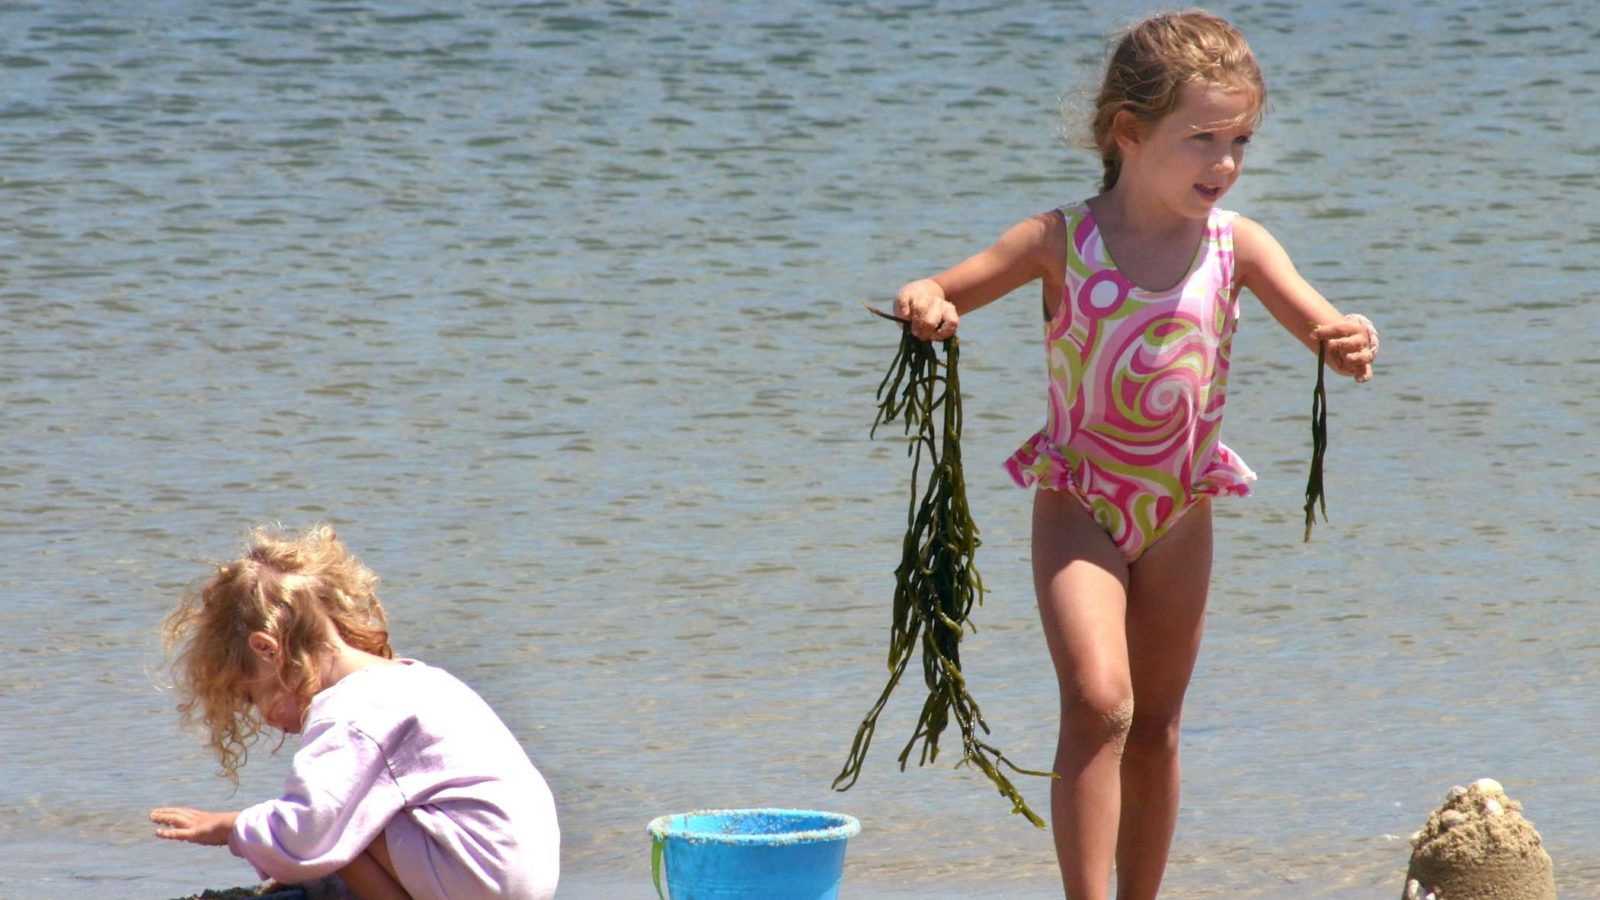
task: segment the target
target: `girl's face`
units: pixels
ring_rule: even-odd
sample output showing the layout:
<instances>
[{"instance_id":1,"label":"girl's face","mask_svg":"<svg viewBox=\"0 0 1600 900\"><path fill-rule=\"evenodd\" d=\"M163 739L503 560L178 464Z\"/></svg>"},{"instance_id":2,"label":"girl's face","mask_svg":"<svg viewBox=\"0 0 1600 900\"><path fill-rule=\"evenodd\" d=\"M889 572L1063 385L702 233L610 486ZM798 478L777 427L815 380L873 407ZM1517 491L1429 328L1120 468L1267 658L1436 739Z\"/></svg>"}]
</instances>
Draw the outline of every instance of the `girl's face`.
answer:
<instances>
[{"instance_id":1,"label":"girl's face","mask_svg":"<svg viewBox=\"0 0 1600 900\"><path fill-rule=\"evenodd\" d=\"M1216 84L1190 83L1180 89L1178 104L1171 113L1141 133L1123 151L1138 173L1135 178L1152 186L1169 207L1184 217L1205 217L1241 174L1245 148L1252 136L1256 107L1255 98L1247 92Z\"/></svg>"},{"instance_id":2,"label":"girl's face","mask_svg":"<svg viewBox=\"0 0 1600 900\"><path fill-rule=\"evenodd\" d=\"M280 684L276 670L258 659L244 682L247 700L255 707L263 722L286 733L299 733L303 722L304 710L298 697Z\"/></svg>"}]
</instances>

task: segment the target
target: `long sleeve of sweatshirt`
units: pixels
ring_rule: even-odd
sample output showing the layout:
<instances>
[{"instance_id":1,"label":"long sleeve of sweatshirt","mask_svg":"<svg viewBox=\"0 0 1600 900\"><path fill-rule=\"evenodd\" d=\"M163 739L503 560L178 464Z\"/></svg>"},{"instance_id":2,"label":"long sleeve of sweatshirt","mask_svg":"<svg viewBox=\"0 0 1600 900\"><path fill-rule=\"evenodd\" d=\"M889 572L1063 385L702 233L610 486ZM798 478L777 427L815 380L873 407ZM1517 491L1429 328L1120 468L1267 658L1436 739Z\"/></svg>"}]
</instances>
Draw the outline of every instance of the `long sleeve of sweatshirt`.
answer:
<instances>
[{"instance_id":1,"label":"long sleeve of sweatshirt","mask_svg":"<svg viewBox=\"0 0 1600 900\"><path fill-rule=\"evenodd\" d=\"M241 810L230 836L229 847L266 877L293 884L332 874L356 858L382 835L399 881L418 900L475 900L479 898L549 900L559 877L559 827L550 790L515 737L478 694L445 671L406 659L401 665L368 668L347 676L314 697L282 796Z\"/></svg>"},{"instance_id":2,"label":"long sleeve of sweatshirt","mask_svg":"<svg viewBox=\"0 0 1600 900\"><path fill-rule=\"evenodd\" d=\"M389 822L405 805L405 798L392 777L383 749L375 740L347 723L324 720L308 723L282 796L247 808L238 815L229 843L231 851L251 863L262 876L293 884L331 874L355 859L382 833Z\"/></svg>"}]
</instances>

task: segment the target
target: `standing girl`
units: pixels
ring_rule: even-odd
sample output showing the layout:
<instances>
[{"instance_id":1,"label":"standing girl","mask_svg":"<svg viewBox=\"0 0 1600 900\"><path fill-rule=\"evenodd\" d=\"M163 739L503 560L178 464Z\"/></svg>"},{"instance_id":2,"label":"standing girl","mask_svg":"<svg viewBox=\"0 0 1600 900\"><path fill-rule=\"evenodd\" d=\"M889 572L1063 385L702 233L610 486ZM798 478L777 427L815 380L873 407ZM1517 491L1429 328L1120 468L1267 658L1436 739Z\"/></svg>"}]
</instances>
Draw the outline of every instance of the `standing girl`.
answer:
<instances>
[{"instance_id":1,"label":"standing girl","mask_svg":"<svg viewBox=\"0 0 1600 900\"><path fill-rule=\"evenodd\" d=\"M277 883L297 884L337 874L361 900L396 898L550 898L557 884L559 836L552 794L512 733L473 690L444 671L413 660L394 659L373 573L356 559L326 526L293 538L256 530L245 557L221 567L199 589L190 591L164 624L186 720L203 722L225 775L234 781L263 725L302 736L283 795L233 813L174 807L151 811L159 837L227 847Z\"/></svg>"},{"instance_id":2,"label":"standing girl","mask_svg":"<svg viewBox=\"0 0 1600 900\"><path fill-rule=\"evenodd\" d=\"M900 290L894 309L921 339L946 339L955 334L959 317L1035 280L1041 281L1049 382L1047 422L1006 463L1020 487L1036 486L1033 519L1033 570L1041 618L1058 680L1061 719L1051 800L1053 835L1066 894L1075 900L1106 897L1114 865L1120 899L1155 898L1165 867L1179 807L1179 721L1200 642L1212 560L1211 496L1246 495L1255 474L1219 440L1241 286L1314 353L1324 344L1330 368L1366 382L1378 349L1377 332L1363 316L1343 316L1299 274L1284 250L1260 224L1216 206L1240 175L1247 144L1265 109L1265 83L1243 36L1224 20L1198 10L1154 16L1127 29L1114 49L1098 98L1091 131L1105 168L1099 195L1019 222L989 248L934 277L910 282Z\"/></svg>"}]
</instances>

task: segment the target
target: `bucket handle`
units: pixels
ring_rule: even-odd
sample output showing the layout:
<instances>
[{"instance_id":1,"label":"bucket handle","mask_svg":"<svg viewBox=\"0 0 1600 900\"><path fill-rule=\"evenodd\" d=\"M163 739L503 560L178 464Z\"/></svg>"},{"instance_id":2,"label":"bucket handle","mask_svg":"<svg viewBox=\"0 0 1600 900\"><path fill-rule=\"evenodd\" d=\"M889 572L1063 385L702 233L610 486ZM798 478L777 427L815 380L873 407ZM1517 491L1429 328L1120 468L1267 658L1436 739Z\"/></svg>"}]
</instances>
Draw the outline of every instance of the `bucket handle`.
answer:
<instances>
[{"instance_id":1,"label":"bucket handle","mask_svg":"<svg viewBox=\"0 0 1600 900\"><path fill-rule=\"evenodd\" d=\"M652 854L651 865L653 881L659 900L667 900L663 892L661 878L663 857L665 841L665 836L660 834L652 834Z\"/></svg>"}]
</instances>

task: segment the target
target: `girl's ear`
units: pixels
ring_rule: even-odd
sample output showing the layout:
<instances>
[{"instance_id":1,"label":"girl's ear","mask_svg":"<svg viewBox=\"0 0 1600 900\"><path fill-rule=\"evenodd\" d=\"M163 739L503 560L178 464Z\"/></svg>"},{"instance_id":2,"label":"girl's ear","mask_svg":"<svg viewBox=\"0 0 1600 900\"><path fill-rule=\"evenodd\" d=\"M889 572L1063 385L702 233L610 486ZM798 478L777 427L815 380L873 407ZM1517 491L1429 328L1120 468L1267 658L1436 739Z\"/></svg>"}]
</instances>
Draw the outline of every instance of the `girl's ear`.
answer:
<instances>
[{"instance_id":1,"label":"girl's ear","mask_svg":"<svg viewBox=\"0 0 1600 900\"><path fill-rule=\"evenodd\" d=\"M1117 112L1112 120L1111 130L1120 151L1125 154L1140 144L1142 136L1140 124L1133 114L1125 108Z\"/></svg>"},{"instance_id":2,"label":"girl's ear","mask_svg":"<svg viewBox=\"0 0 1600 900\"><path fill-rule=\"evenodd\" d=\"M256 631L250 634L247 640L250 648L261 660L276 668L279 649L279 645L275 638L263 632Z\"/></svg>"}]
</instances>

